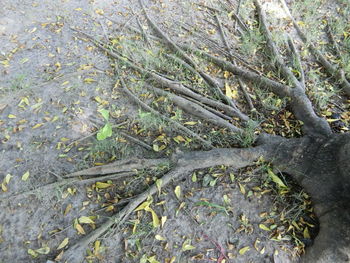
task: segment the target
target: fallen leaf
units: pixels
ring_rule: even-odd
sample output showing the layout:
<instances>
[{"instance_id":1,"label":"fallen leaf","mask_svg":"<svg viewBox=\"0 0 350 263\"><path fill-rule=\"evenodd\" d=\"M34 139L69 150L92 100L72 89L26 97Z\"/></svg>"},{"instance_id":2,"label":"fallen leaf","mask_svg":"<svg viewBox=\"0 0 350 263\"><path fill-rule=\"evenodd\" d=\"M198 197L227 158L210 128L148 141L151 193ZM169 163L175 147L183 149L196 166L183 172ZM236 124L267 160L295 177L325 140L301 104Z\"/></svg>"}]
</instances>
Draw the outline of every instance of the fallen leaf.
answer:
<instances>
[{"instance_id":1,"label":"fallen leaf","mask_svg":"<svg viewBox=\"0 0 350 263\"><path fill-rule=\"evenodd\" d=\"M69 238L65 238L60 244L57 248L57 250L59 250L63 248L68 245L69 241Z\"/></svg>"},{"instance_id":2,"label":"fallen leaf","mask_svg":"<svg viewBox=\"0 0 350 263\"><path fill-rule=\"evenodd\" d=\"M29 178L30 174L30 172L28 171L26 172L22 175L22 180L25 181Z\"/></svg>"},{"instance_id":3,"label":"fallen leaf","mask_svg":"<svg viewBox=\"0 0 350 263\"><path fill-rule=\"evenodd\" d=\"M85 216L81 216L78 220L80 224L94 224L95 222L89 217Z\"/></svg>"},{"instance_id":4,"label":"fallen leaf","mask_svg":"<svg viewBox=\"0 0 350 263\"><path fill-rule=\"evenodd\" d=\"M249 252L250 248L251 247L248 246L244 247L239 250L239 254L242 255L244 255L248 250Z\"/></svg>"},{"instance_id":5,"label":"fallen leaf","mask_svg":"<svg viewBox=\"0 0 350 263\"><path fill-rule=\"evenodd\" d=\"M271 229L263 224L259 224L259 228L266 231L271 231L269 230Z\"/></svg>"},{"instance_id":6,"label":"fallen leaf","mask_svg":"<svg viewBox=\"0 0 350 263\"><path fill-rule=\"evenodd\" d=\"M176 186L174 192L176 196L180 201L181 197L181 188L178 184L178 186Z\"/></svg>"}]
</instances>

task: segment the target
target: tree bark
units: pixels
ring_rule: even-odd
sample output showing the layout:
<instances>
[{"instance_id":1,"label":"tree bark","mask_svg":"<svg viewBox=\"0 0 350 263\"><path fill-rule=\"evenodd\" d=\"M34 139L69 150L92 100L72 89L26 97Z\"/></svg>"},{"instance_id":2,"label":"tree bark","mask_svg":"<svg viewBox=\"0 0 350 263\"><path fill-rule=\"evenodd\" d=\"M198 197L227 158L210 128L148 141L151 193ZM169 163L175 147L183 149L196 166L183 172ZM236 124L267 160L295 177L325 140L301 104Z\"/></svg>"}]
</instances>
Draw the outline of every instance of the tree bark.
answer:
<instances>
[{"instance_id":1,"label":"tree bark","mask_svg":"<svg viewBox=\"0 0 350 263\"><path fill-rule=\"evenodd\" d=\"M340 262L350 262L350 134L334 134L326 138L314 137L305 137L297 139L286 140L278 138L267 138L260 140L276 149L274 152L268 151L266 158L270 161L282 171L292 175L311 196L313 200L315 211L320 223L320 228L319 233L312 246L306 249L306 253L301 259L302 262L315 262L319 263Z\"/></svg>"}]
</instances>

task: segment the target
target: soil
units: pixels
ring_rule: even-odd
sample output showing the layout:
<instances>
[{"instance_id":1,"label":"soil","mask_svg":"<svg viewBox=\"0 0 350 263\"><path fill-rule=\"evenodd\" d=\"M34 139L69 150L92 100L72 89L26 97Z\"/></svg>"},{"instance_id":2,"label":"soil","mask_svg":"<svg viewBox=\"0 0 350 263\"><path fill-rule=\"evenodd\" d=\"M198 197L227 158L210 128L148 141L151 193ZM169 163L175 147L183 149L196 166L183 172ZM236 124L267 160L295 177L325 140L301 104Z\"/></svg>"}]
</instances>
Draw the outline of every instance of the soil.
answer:
<instances>
[{"instance_id":1,"label":"soil","mask_svg":"<svg viewBox=\"0 0 350 263\"><path fill-rule=\"evenodd\" d=\"M80 38L70 27L78 28L86 32L103 37L105 30L112 32L121 26L104 19L101 14L122 23L133 23L131 12L141 12L137 1L87 0L34 1L3 0L0 15L0 182L12 176L0 194L1 201L0 242L0 262L47 262L56 258L63 249L57 249L66 237L70 246L82 237L73 226L76 219L82 216L99 216L94 219L95 223L83 225L87 233L113 213L101 211L102 199L106 197L106 191L97 192L89 185L75 184L48 190L39 190L33 195L7 198L3 196L28 190L57 181L61 176L98 163L98 158L91 157L91 148L96 142L93 136L77 146L70 147L71 143L93 133L103 120L97 110L101 104L113 105L117 116L112 120L116 123L134 119L139 109L122 93L116 92L115 96L110 95L115 83L109 59L91 43ZM203 184L205 174L199 175L197 181L187 178L182 182L177 182L163 190L161 195L154 198L154 211L160 217L168 218L162 227L153 228L151 214L138 211L122 229L113 229L100 238L101 246L98 250L92 243L91 253L86 254L85 262L148 262L153 258L161 262L291 262L294 254L292 241L272 241L270 232L258 226L267 219L260 216L264 212L269 213L273 212L274 201L271 195L256 196L243 193L239 183L244 181L244 177L234 182L230 181L227 175L211 186ZM162 26L173 27L176 20L192 22L201 18L194 3L202 1L169 1L151 1L150 12ZM129 142L124 143L133 149L128 154L138 158L145 155L144 149ZM174 188L181 183L182 196L179 200L174 193ZM230 201L224 202L224 194ZM38 250L49 247L49 251ZM134 230L135 220L139 220Z\"/></svg>"}]
</instances>

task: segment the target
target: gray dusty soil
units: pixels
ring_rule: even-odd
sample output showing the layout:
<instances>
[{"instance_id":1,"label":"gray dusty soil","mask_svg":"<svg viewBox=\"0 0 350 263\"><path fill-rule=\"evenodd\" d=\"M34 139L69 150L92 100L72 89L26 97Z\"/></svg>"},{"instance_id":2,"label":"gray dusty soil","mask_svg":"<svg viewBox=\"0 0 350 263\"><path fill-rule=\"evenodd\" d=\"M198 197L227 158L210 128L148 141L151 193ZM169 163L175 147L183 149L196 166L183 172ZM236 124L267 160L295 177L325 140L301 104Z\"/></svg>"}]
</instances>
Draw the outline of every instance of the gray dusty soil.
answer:
<instances>
[{"instance_id":1,"label":"gray dusty soil","mask_svg":"<svg viewBox=\"0 0 350 263\"><path fill-rule=\"evenodd\" d=\"M133 118L138 110L122 93L110 96L115 81L109 59L90 43L79 38L69 27L74 27L103 38L104 31L111 32L121 27L104 18L100 13L117 21L135 24L130 18L132 12L139 12L137 1L87 0L39 0L2 0L0 15L0 182L10 178L1 190L0 225L0 262L45 262L55 259L63 249L57 249L67 237L69 247L82 237L73 226L74 220L82 216L97 215L94 211L100 210L101 205L90 191L89 185L76 184L47 190L39 190L34 194L16 197L7 197L12 194L29 190L56 181L63 175L94 164L93 158L84 158L89 152L88 147L94 143L93 136L77 147L69 147L70 143L94 132L96 128L95 119L103 120L97 111L100 104L115 105L115 122ZM155 197L154 204L164 202L154 208L156 214L167 218L163 226L156 229L150 228L151 216L147 213L138 211L122 229L111 230L100 239L101 247L97 253L87 253L85 262L145 262L153 257L160 262L290 262L291 246L288 242L278 242L270 240L269 232L258 227L264 219L258 215L264 212L270 213L273 201L269 196L256 197L243 194L237 182L221 179L213 186L203 186L203 175L198 175L198 182L193 182L190 177L181 183L183 199L178 201L173 191L178 182L165 189L161 196ZM200 17L191 1L170 1L151 1L147 3L158 23L166 27L175 27L174 21L179 19L186 20L191 23ZM143 149L126 141L134 156L144 155ZM112 212L104 212L95 221L97 227ZM91 231L95 224L88 224L83 226L86 232ZM136 230L132 233L134 222L139 220ZM229 201L223 202L225 194ZM213 207L209 203L219 205Z\"/></svg>"}]
</instances>

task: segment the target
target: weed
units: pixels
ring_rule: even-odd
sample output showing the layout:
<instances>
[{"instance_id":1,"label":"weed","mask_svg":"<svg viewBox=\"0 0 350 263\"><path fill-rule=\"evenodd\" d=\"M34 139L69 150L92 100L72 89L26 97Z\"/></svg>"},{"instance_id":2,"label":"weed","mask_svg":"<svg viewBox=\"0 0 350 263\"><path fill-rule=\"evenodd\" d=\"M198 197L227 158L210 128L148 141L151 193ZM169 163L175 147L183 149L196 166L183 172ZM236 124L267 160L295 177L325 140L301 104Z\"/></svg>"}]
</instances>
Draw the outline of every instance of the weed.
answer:
<instances>
[{"instance_id":1,"label":"weed","mask_svg":"<svg viewBox=\"0 0 350 263\"><path fill-rule=\"evenodd\" d=\"M24 89L28 89L30 86L27 80L27 76L24 74L19 74L12 80L10 88L9 92L10 91L14 91Z\"/></svg>"},{"instance_id":2,"label":"weed","mask_svg":"<svg viewBox=\"0 0 350 263\"><path fill-rule=\"evenodd\" d=\"M236 133L234 136L235 139L239 142L240 146L244 147L244 148L252 146L256 139L255 130L258 126L258 123L254 121L250 120L249 120L241 133Z\"/></svg>"},{"instance_id":3,"label":"weed","mask_svg":"<svg viewBox=\"0 0 350 263\"><path fill-rule=\"evenodd\" d=\"M141 128L147 131L148 130L152 130L157 129L157 131L160 127L164 127L166 126L163 120L159 117L149 112L144 112L141 110L140 109L136 118L136 121L140 124Z\"/></svg>"}]
</instances>

